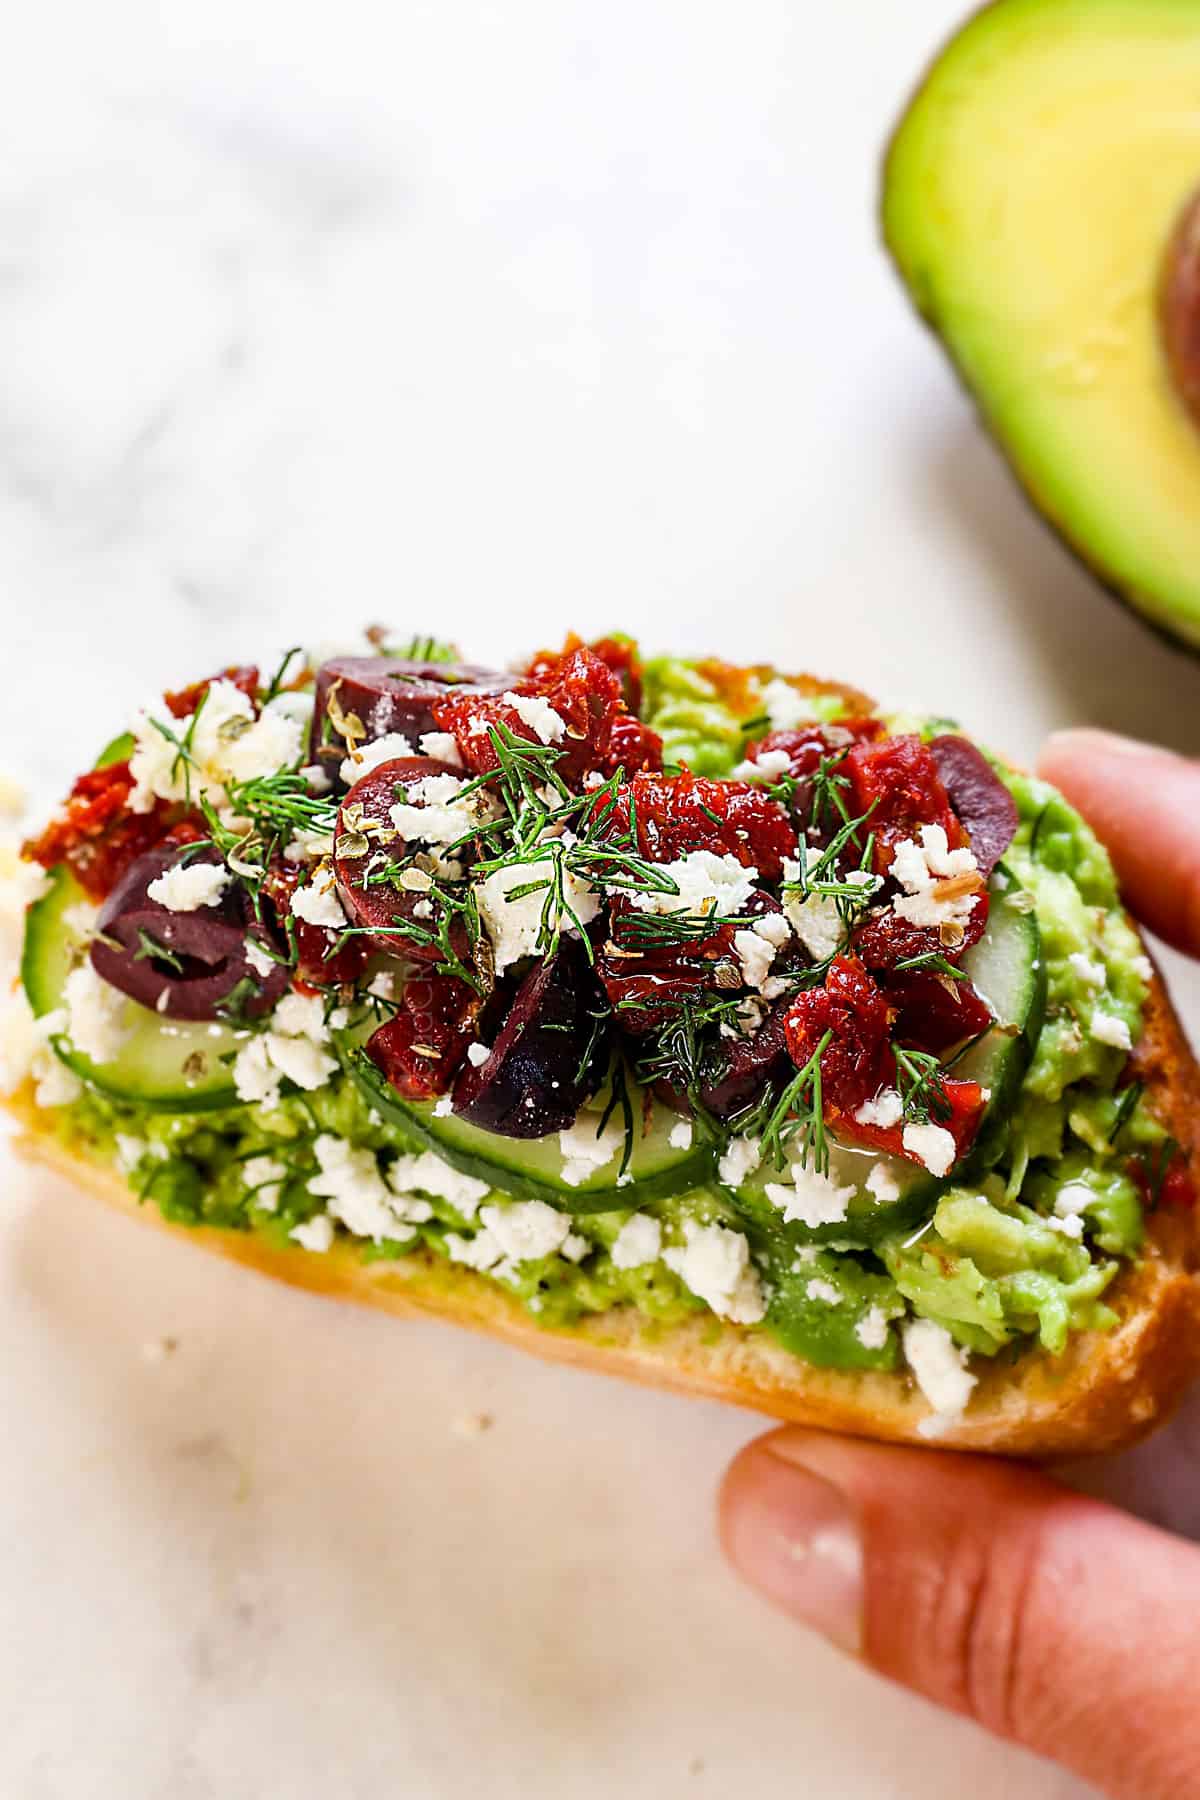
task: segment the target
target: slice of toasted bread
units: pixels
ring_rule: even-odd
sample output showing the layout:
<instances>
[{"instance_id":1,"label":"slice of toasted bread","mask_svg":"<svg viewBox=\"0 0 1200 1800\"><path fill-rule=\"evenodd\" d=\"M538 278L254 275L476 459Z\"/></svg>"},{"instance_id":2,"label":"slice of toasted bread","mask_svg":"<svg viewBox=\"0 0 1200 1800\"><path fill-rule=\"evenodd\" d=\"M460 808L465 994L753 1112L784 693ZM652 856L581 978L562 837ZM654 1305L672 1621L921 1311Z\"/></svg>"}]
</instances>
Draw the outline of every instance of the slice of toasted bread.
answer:
<instances>
[{"instance_id":1,"label":"slice of toasted bread","mask_svg":"<svg viewBox=\"0 0 1200 1800\"><path fill-rule=\"evenodd\" d=\"M781 1419L882 1439L922 1442L917 1429L930 1410L908 1375L815 1368L783 1349L767 1333L697 1316L675 1327L654 1326L630 1306L587 1317L568 1328L545 1327L495 1282L422 1251L392 1263L364 1263L344 1239L324 1254L273 1246L253 1232L168 1224L152 1203L141 1203L118 1173L89 1159L85 1145L66 1142L26 1087L8 1103L23 1128L16 1145L25 1156L58 1169L112 1204L250 1267L301 1287L401 1314L427 1314L485 1331L532 1352L676 1390L728 1400ZM1041 1457L1116 1449L1148 1433L1169 1413L1200 1366L1200 1232L1193 1214L1160 1210L1149 1218L1145 1251L1107 1295L1120 1320L1113 1331L1074 1336L1058 1359L1036 1350L1014 1361L975 1359L979 1382L964 1418L937 1439L944 1446ZM1200 1075L1160 979L1155 975L1135 1064L1153 1107L1197 1166L1200 1162Z\"/></svg>"}]
</instances>

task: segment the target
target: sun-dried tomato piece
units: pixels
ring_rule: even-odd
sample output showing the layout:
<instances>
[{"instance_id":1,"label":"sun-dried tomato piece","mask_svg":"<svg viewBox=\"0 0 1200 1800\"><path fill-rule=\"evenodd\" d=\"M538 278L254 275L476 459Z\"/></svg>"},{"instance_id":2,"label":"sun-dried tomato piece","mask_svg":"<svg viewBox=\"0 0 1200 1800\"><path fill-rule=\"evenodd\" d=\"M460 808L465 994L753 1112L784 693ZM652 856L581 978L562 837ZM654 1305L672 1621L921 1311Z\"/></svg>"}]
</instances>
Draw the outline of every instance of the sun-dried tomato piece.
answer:
<instances>
[{"instance_id":1,"label":"sun-dried tomato piece","mask_svg":"<svg viewBox=\"0 0 1200 1800\"><path fill-rule=\"evenodd\" d=\"M958 980L930 971L919 971L889 977L883 986L888 1000L897 1010L892 1036L897 1043L941 1055L953 1047L978 1036L994 1022L991 1010L969 980Z\"/></svg>"},{"instance_id":2,"label":"sun-dried tomato piece","mask_svg":"<svg viewBox=\"0 0 1200 1800\"><path fill-rule=\"evenodd\" d=\"M574 632L569 632L561 652L541 651L533 658L525 672L525 678L540 679L558 666L564 658L581 649L587 649L620 678L623 704L635 715L640 711L642 695L642 664L636 641L623 637L605 637L588 644Z\"/></svg>"},{"instance_id":3,"label":"sun-dried tomato piece","mask_svg":"<svg viewBox=\"0 0 1200 1800\"><path fill-rule=\"evenodd\" d=\"M157 799L148 812L133 814L126 809L134 783L127 760L84 772L75 782L62 811L38 836L24 844L22 855L48 869L64 863L92 901L103 900L138 856L162 843L173 826L180 828L180 807ZM204 834L201 821L192 837ZM176 837L173 842L189 841L184 837Z\"/></svg>"},{"instance_id":4,"label":"sun-dried tomato piece","mask_svg":"<svg viewBox=\"0 0 1200 1800\"><path fill-rule=\"evenodd\" d=\"M643 772L656 772L662 769L663 741L661 736L650 727L630 714L621 713L614 717L607 752L600 766L603 773L611 774L621 770L627 776Z\"/></svg>"},{"instance_id":5,"label":"sun-dried tomato piece","mask_svg":"<svg viewBox=\"0 0 1200 1800\"><path fill-rule=\"evenodd\" d=\"M929 1122L950 1132L955 1144L955 1162L961 1160L974 1143L986 1104L984 1091L978 1083L943 1077L939 1097L944 1094L944 1104L930 1105ZM849 1110L834 1121L839 1137L920 1165L922 1159L903 1143L904 1123L888 1127L863 1124Z\"/></svg>"},{"instance_id":6,"label":"sun-dried tomato piece","mask_svg":"<svg viewBox=\"0 0 1200 1800\"><path fill-rule=\"evenodd\" d=\"M734 927L728 923L719 924L709 936L681 944L666 944L640 950L634 923L649 916L636 911L626 899L618 896L611 901L610 936L596 954L596 970L622 1030L640 1036L664 1023L685 1001L727 986L734 993L741 985L741 972L733 949Z\"/></svg>"},{"instance_id":7,"label":"sun-dried tomato piece","mask_svg":"<svg viewBox=\"0 0 1200 1800\"><path fill-rule=\"evenodd\" d=\"M987 924L990 906L988 893L984 891L977 896L973 909L962 925L963 935L961 942L952 947L944 945L937 927L918 925L901 917L890 907L875 909L856 929L852 938L852 948L868 968L876 972L893 971L899 963L927 955L935 955L958 964L967 951L982 938Z\"/></svg>"},{"instance_id":8,"label":"sun-dried tomato piece","mask_svg":"<svg viewBox=\"0 0 1200 1800\"><path fill-rule=\"evenodd\" d=\"M417 1100L433 1098L446 1092L464 1059L468 1045L475 1037L479 998L468 985L455 977L420 974L406 983L397 1012L369 1038L365 1052L391 1085L403 1096Z\"/></svg>"},{"instance_id":9,"label":"sun-dried tomato piece","mask_svg":"<svg viewBox=\"0 0 1200 1800\"><path fill-rule=\"evenodd\" d=\"M636 819L638 853L653 862L669 862L698 849L736 856L743 866L756 868L763 879L779 879L784 859L796 853L796 831L780 805L752 784L699 777L686 770L677 776L644 773L619 786L611 803L604 797L598 804L604 838L624 838L631 832L631 819Z\"/></svg>"},{"instance_id":10,"label":"sun-dried tomato piece","mask_svg":"<svg viewBox=\"0 0 1200 1800\"><path fill-rule=\"evenodd\" d=\"M832 1037L821 1054L820 1065L825 1113L850 1113L878 1091L892 1073L888 1039L894 1015L888 999L858 958L843 955L833 959L823 986L799 992L786 1013L784 1027L789 1054L798 1068L810 1062L827 1031Z\"/></svg>"},{"instance_id":11,"label":"sun-dried tomato piece","mask_svg":"<svg viewBox=\"0 0 1200 1800\"><path fill-rule=\"evenodd\" d=\"M1196 1190L1191 1176L1188 1158L1181 1149L1176 1148L1167 1160L1160 1151L1156 1158L1152 1152L1149 1160L1138 1156L1129 1163L1129 1172L1138 1189L1143 1206L1149 1211L1158 1206L1170 1209L1189 1209L1196 1205Z\"/></svg>"},{"instance_id":12,"label":"sun-dried tomato piece","mask_svg":"<svg viewBox=\"0 0 1200 1800\"><path fill-rule=\"evenodd\" d=\"M801 779L815 772L823 759L850 748L856 742L875 740L884 732L882 720L866 717L850 717L831 724L814 724L791 729L773 731L749 744L746 751L746 759L756 761L766 754L783 752L789 759L788 773L795 779Z\"/></svg>"},{"instance_id":13,"label":"sun-dried tomato piece","mask_svg":"<svg viewBox=\"0 0 1200 1800\"><path fill-rule=\"evenodd\" d=\"M225 680L237 688L256 706L259 687L259 671L257 666L231 666L210 677L205 678L182 689L164 693L163 699L169 711L177 720L193 714L214 680Z\"/></svg>"},{"instance_id":14,"label":"sun-dried tomato piece","mask_svg":"<svg viewBox=\"0 0 1200 1800\"><path fill-rule=\"evenodd\" d=\"M916 836L923 824L939 825L945 830L950 848L965 847L970 840L953 809L933 755L919 737L906 735L853 745L838 769L850 780L847 804L857 816L870 812L867 828L875 834L875 870L885 875L891 865L896 843Z\"/></svg>"},{"instance_id":15,"label":"sun-dried tomato piece","mask_svg":"<svg viewBox=\"0 0 1200 1800\"><path fill-rule=\"evenodd\" d=\"M277 935L285 943L294 942L296 949L295 979L298 985L311 990L355 981L361 974L374 949L368 937L351 936L334 954L329 954L338 936L324 926L316 925L291 914L291 900L296 891L309 878L310 870L278 858L270 868L262 883L262 893L272 910Z\"/></svg>"}]
</instances>

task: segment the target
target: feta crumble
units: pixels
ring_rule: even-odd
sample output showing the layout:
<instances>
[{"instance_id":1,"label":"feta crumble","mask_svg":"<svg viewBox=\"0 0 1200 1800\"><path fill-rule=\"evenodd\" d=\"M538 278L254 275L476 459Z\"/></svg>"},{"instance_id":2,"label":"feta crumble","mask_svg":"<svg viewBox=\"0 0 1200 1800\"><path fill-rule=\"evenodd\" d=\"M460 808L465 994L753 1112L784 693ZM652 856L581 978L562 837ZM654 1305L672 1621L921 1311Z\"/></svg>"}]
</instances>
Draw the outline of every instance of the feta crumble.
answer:
<instances>
[{"instance_id":1,"label":"feta crumble","mask_svg":"<svg viewBox=\"0 0 1200 1800\"><path fill-rule=\"evenodd\" d=\"M913 1123L905 1126L902 1135L903 1147L936 1177L941 1178L948 1174L956 1159L957 1150L954 1138L949 1131L933 1123Z\"/></svg>"},{"instance_id":2,"label":"feta crumble","mask_svg":"<svg viewBox=\"0 0 1200 1800\"><path fill-rule=\"evenodd\" d=\"M786 680L777 676L770 680L762 689L762 699L772 730L787 730L813 722L819 717L811 697L802 694Z\"/></svg>"},{"instance_id":3,"label":"feta crumble","mask_svg":"<svg viewBox=\"0 0 1200 1800\"><path fill-rule=\"evenodd\" d=\"M950 851L944 827L928 824L920 827L920 841L904 840L896 845L890 872L906 892L894 901L895 914L919 927L962 926L971 917L983 886L974 854L968 846Z\"/></svg>"},{"instance_id":4,"label":"feta crumble","mask_svg":"<svg viewBox=\"0 0 1200 1800\"><path fill-rule=\"evenodd\" d=\"M413 746L406 735L399 733L387 733L359 747L341 761L339 768L340 779L348 786L352 786L365 775L388 761L411 758L414 754Z\"/></svg>"},{"instance_id":5,"label":"feta crumble","mask_svg":"<svg viewBox=\"0 0 1200 1800\"><path fill-rule=\"evenodd\" d=\"M148 709L140 712L133 723L134 748L129 760L134 782L129 801L132 812L149 812L156 798L171 800L196 799L203 793L217 807L223 806L228 783L269 775L298 764L302 753L304 732L300 722L280 711L267 709L256 719L251 701L227 679L212 680L197 711L188 719L169 722L174 736L188 741L188 758L181 758L177 744L163 734Z\"/></svg>"},{"instance_id":6,"label":"feta crumble","mask_svg":"<svg viewBox=\"0 0 1200 1800\"><path fill-rule=\"evenodd\" d=\"M777 952L791 937L791 926L783 913L770 913L757 920L751 928L739 929L734 933L734 949L739 961L746 985L761 992L765 990Z\"/></svg>"},{"instance_id":7,"label":"feta crumble","mask_svg":"<svg viewBox=\"0 0 1200 1800\"><path fill-rule=\"evenodd\" d=\"M271 975L277 965L277 960L263 946L257 939L248 936L245 941L245 955L248 966L261 978L265 979Z\"/></svg>"},{"instance_id":8,"label":"feta crumble","mask_svg":"<svg viewBox=\"0 0 1200 1800\"><path fill-rule=\"evenodd\" d=\"M785 1222L800 1222L810 1229L843 1222L847 1216L847 1204L857 1191L854 1184L838 1185L830 1177L800 1163L791 1164L789 1184L772 1182L764 1184L767 1199L782 1212Z\"/></svg>"},{"instance_id":9,"label":"feta crumble","mask_svg":"<svg viewBox=\"0 0 1200 1800\"><path fill-rule=\"evenodd\" d=\"M656 865L660 873L671 878L678 892L671 893L643 890L631 892L628 897L630 905L636 910L661 914L683 913L721 917L737 912L752 896L758 877L757 868L743 866L734 855L697 850L672 861Z\"/></svg>"},{"instance_id":10,"label":"feta crumble","mask_svg":"<svg viewBox=\"0 0 1200 1800\"><path fill-rule=\"evenodd\" d=\"M283 996L271 1016L269 1026L252 1037L239 1050L232 1065L235 1090L242 1101L271 1105L278 1099L281 1079L287 1077L303 1090L312 1091L322 1086L337 1067L336 1060L323 1048L327 1035L323 1004L319 998L290 993Z\"/></svg>"},{"instance_id":11,"label":"feta crumble","mask_svg":"<svg viewBox=\"0 0 1200 1800\"><path fill-rule=\"evenodd\" d=\"M734 1323L755 1324L766 1315L766 1301L759 1275L753 1264L747 1237L718 1224L702 1226L690 1219L684 1224L685 1245L663 1250L663 1260L689 1290L708 1305L715 1314Z\"/></svg>"},{"instance_id":12,"label":"feta crumble","mask_svg":"<svg viewBox=\"0 0 1200 1800\"><path fill-rule=\"evenodd\" d=\"M854 1114L855 1121L862 1125L890 1129L900 1122L903 1114L903 1102L898 1090L885 1088L870 1100L863 1103Z\"/></svg>"},{"instance_id":13,"label":"feta crumble","mask_svg":"<svg viewBox=\"0 0 1200 1800\"><path fill-rule=\"evenodd\" d=\"M109 1062L115 1057L128 1035L128 1028L124 1023L127 997L100 977L90 962L84 962L70 972L64 985L63 996L66 1012L65 1031L76 1050L97 1064Z\"/></svg>"},{"instance_id":14,"label":"feta crumble","mask_svg":"<svg viewBox=\"0 0 1200 1800\"><path fill-rule=\"evenodd\" d=\"M945 1328L929 1320L919 1319L906 1323L901 1330L905 1356L919 1388L933 1410L931 1415L920 1422L917 1429L921 1436L934 1439L961 1419L978 1378L968 1371L966 1352L959 1348Z\"/></svg>"},{"instance_id":15,"label":"feta crumble","mask_svg":"<svg viewBox=\"0 0 1200 1800\"><path fill-rule=\"evenodd\" d=\"M672 1125L668 1137L668 1143L671 1148L680 1149L687 1149L692 1145L694 1134L693 1122L689 1119L681 1118Z\"/></svg>"},{"instance_id":16,"label":"feta crumble","mask_svg":"<svg viewBox=\"0 0 1200 1800\"><path fill-rule=\"evenodd\" d=\"M833 1283L820 1276L807 1282L806 1297L813 1301L831 1305L839 1305L843 1297Z\"/></svg>"},{"instance_id":17,"label":"feta crumble","mask_svg":"<svg viewBox=\"0 0 1200 1800\"><path fill-rule=\"evenodd\" d=\"M543 696L525 696L509 690L501 696L502 702L512 708L544 745L560 744L566 732L566 723L560 715Z\"/></svg>"},{"instance_id":18,"label":"feta crumble","mask_svg":"<svg viewBox=\"0 0 1200 1800\"><path fill-rule=\"evenodd\" d=\"M466 1054L467 1061L474 1067L480 1067L488 1061L491 1054L490 1048L477 1040L469 1045Z\"/></svg>"},{"instance_id":19,"label":"feta crumble","mask_svg":"<svg viewBox=\"0 0 1200 1800\"><path fill-rule=\"evenodd\" d=\"M1123 1019L1097 1008L1092 1015L1090 1025L1090 1033L1093 1039L1101 1043L1127 1052L1132 1050L1132 1039L1128 1024Z\"/></svg>"},{"instance_id":20,"label":"feta crumble","mask_svg":"<svg viewBox=\"0 0 1200 1800\"><path fill-rule=\"evenodd\" d=\"M229 885L231 878L225 867L211 863L195 862L190 864L175 863L147 885L147 897L173 912L190 912L218 902Z\"/></svg>"},{"instance_id":21,"label":"feta crumble","mask_svg":"<svg viewBox=\"0 0 1200 1800\"><path fill-rule=\"evenodd\" d=\"M419 744L421 754L451 767L462 768L463 764L456 737L450 732L435 731L420 735Z\"/></svg>"},{"instance_id":22,"label":"feta crumble","mask_svg":"<svg viewBox=\"0 0 1200 1800\"><path fill-rule=\"evenodd\" d=\"M444 1200L466 1219L473 1219L481 1201L491 1191L487 1183L452 1168L431 1151L397 1158L389 1170L389 1179L394 1192L415 1190Z\"/></svg>"},{"instance_id":23,"label":"feta crumble","mask_svg":"<svg viewBox=\"0 0 1200 1800\"><path fill-rule=\"evenodd\" d=\"M861 1345L869 1351L882 1350L887 1344L889 1332L888 1316L880 1306L871 1306L855 1326L855 1335Z\"/></svg>"},{"instance_id":24,"label":"feta crumble","mask_svg":"<svg viewBox=\"0 0 1200 1800\"><path fill-rule=\"evenodd\" d=\"M1071 952L1067 959L1070 969L1084 985L1099 990L1105 989L1107 979L1106 970L1103 964L1090 958L1082 952Z\"/></svg>"},{"instance_id":25,"label":"feta crumble","mask_svg":"<svg viewBox=\"0 0 1200 1800\"><path fill-rule=\"evenodd\" d=\"M537 862L505 865L475 884L474 891L479 917L492 946L496 974L537 951L543 936L543 917L555 872L552 860L548 858ZM558 927L571 934L577 933L577 921L585 925L598 915L602 898L589 883L564 870L563 893L568 910L559 913L548 921L551 932ZM532 892L510 899L510 890L539 882L544 884Z\"/></svg>"},{"instance_id":26,"label":"feta crumble","mask_svg":"<svg viewBox=\"0 0 1200 1800\"><path fill-rule=\"evenodd\" d=\"M866 1189L880 1205L890 1204L900 1197L900 1186L893 1171L884 1162L879 1162L874 1165L865 1182Z\"/></svg>"},{"instance_id":27,"label":"feta crumble","mask_svg":"<svg viewBox=\"0 0 1200 1800\"><path fill-rule=\"evenodd\" d=\"M307 923L333 931L344 932L349 922L330 876L324 884L318 877L297 888L290 898L290 910L293 915Z\"/></svg>"},{"instance_id":28,"label":"feta crumble","mask_svg":"<svg viewBox=\"0 0 1200 1800\"><path fill-rule=\"evenodd\" d=\"M480 1216L484 1229L490 1233L504 1258L515 1264L540 1260L559 1251L565 1243L570 1232L569 1217L542 1201L535 1200L485 1206L481 1209Z\"/></svg>"},{"instance_id":29,"label":"feta crumble","mask_svg":"<svg viewBox=\"0 0 1200 1800\"><path fill-rule=\"evenodd\" d=\"M732 773L734 779L750 781L754 780L777 781L790 771L791 761L788 752L778 749L762 750L755 758L743 761L735 767Z\"/></svg>"},{"instance_id":30,"label":"feta crumble","mask_svg":"<svg viewBox=\"0 0 1200 1800\"><path fill-rule=\"evenodd\" d=\"M615 1268L626 1270L651 1264L659 1260L662 1250L662 1235L660 1222L648 1214L636 1212L623 1224L609 1252Z\"/></svg>"},{"instance_id":31,"label":"feta crumble","mask_svg":"<svg viewBox=\"0 0 1200 1800\"><path fill-rule=\"evenodd\" d=\"M562 1177L570 1186L578 1186L612 1162L625 1145L624 1123L614 1115L600 1132L600 1115L584 1110L572 1125L559 1132L559 1141L563 1159Z\"/></svg>"},{"instance_id":32,"label":"feta crumble","mask_svg":"<svg viewBox=\"0 0 1200 1800\"><path fill-rule=\"evenodd\" d=\"M327 1214L321 1213L309 1220L294 1227L289 1233L289 1238L308 1251L322 1253L327 1252L334 1242L335 1230L332 1219Z\"/></svg>"},{"instance_id":33,"label":"feta crumble","mask_svg":"<svg viewBox=\"0 0 1200 1800\"><path fill-rule=\"evenodd\" d=\"M718 1175L722 1183L731 1187L739 1187L761 1164L761 1147L756 1139L746 1136L733 1137L718 1164Z\"/></svg>"},{"instance_id":34,"label":"feta crumble","mask_svg":"<svg viewBox=\"0 0 1200 1800\"><path fill-rule=\"evenodd\" d=\"M417 781L407 788L407 799L390 807L391 822L405 841L439 845L452 844L499 816L500 808L494 797L478 787L461 799L457 797L468 784L455 775L439 773Z\"/></svg>"}]
</instances>

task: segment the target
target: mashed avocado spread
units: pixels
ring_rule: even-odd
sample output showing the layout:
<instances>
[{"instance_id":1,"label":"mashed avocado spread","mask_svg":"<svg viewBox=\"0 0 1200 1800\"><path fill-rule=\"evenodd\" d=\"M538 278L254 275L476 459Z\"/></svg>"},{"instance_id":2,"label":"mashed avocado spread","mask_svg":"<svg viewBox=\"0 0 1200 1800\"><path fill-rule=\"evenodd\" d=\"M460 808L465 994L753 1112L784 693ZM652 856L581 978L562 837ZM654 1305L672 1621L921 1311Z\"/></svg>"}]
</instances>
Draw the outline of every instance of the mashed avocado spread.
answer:
<instances>
[{"instance_id":1,"label":"mashed avocado spread","mask_svg":"<svg viewBox=\"0 0 1200 1800\"><path fill-rule=\"evenodd\" d=\"M173 1222L248 1230L319 1254L343 1238L365 1259L394 1259L420 1252L464 1264L499 1282L548 1327L566 1327L583 1315L632 1304L653 1326L708 1312L768 1332L800 1357L820 1365L886 1369L899 1365L905 1327L924 1320L948 1333L958 1360L1036 1345L1057 1354L1073 1331L1111 1324L1105 1291L1142 1242L1142 1205L1130 1168L1138 1157L1151 1167L1167 1135L1123 1078L1129 1048L1139 1037L1150 969L1121 909L1108 856L1085 824L1055 791L1031 778L996 767L1018 808L1019 826L998 870L1014 907L1037 920L1045 978L1045 1012L1012 1103L991 1125L986 1154L963 1186L928 1181L890 1231L856 1233L853 1215L824 1229L816 1215L747 1200L749 1158L721 1156L718 1176L684 1192L644 1199L634 1182L622 1207L564 1215L526 1201L518 1235L504 1196L440 1159L401 1112L380 1110L343 1063L313 1087L275 1081L256 1102L187 1113L116 1097L86 1083L51 1097L54 1128L87 1154L115 1163L140 1195ZM664 764L730 777L753 739L785 717L796 692L771 695L771 679L722 680L718 665L663 658L644 665L642 719L663 738ZM354 1194L366 1223L352 1236L326 1209L333 1183ZM391 1208L394 1231L379 1227L380 1171L413 1198L405 1214ZM846 710L838 695L805 696L804 717L831 721ZM946 726L889 721L889 728L932 736Z\"/></svg>"}]
</instances>

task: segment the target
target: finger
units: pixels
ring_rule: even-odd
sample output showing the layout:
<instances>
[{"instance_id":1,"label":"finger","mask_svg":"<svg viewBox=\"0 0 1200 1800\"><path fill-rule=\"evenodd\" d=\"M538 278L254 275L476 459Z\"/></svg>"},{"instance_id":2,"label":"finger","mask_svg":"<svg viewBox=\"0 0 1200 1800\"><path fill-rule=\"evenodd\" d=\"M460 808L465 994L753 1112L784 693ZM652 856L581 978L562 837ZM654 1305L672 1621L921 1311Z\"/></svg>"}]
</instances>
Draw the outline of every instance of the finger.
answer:
<instances>
[{"instance_id":1,"label":"finger","mask_svg":"<svg viewBox=\"0 0 1200 1800\"><path fill-rule=\"evenodd\" d=\"M1101 838L1111 853L1123 894L1132 911L1152 930L1185 952L1200 956L1200 763L1139 742L1090 729L1059 732L1049 737L1039 760L1039 773L1063 791Z\"/></svg>"},{"instance_id":2,"label":"finger","mask_svg":"<svg viewBox=\"0 0 1200 1800\"><path fill-rule=\"evenodd\" d=\"M983 1458L869 1444L788 1428L758 1440L738 1457L727 1476L720 1505L726 1553L743 1576L779 1606L892 1678L1002 1735L1073 1768L1118 1800L1200 1793L1200 1687L1195 1620L1200 1616L1200 1550L1064 1488L1032 1470Z\"/></svg>"}]
</instances>

